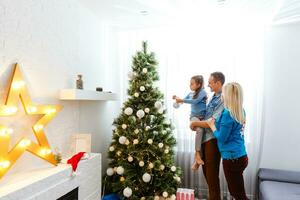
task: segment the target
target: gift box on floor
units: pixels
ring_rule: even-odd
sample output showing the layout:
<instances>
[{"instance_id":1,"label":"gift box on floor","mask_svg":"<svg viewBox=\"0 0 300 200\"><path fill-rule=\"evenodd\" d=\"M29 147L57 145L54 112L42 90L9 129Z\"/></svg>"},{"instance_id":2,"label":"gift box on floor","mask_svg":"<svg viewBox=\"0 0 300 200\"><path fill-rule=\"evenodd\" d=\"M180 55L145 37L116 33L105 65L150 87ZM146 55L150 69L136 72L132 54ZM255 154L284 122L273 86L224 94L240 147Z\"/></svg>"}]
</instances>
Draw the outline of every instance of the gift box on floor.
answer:
<instances>
[{"instance_id":1,"label":"gift box on floor","mask_svg":"<svg viewBox=\"0 0 300 200\"><path fill-rule=\"evenodd\" d=\"M194 191L193 189L182 188L178 188L176 194L176 199L179 200L195 200Z\"/></svg>"}]
</instances>

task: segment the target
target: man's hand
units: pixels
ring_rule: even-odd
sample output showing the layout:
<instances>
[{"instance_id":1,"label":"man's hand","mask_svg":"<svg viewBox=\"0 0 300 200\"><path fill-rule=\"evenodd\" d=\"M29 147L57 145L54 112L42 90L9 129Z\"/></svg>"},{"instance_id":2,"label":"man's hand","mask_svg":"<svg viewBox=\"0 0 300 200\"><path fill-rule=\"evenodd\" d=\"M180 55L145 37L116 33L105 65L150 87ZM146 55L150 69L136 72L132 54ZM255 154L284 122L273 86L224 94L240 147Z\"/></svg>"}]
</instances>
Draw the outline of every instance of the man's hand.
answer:
<instances>
[{"instance_id":1,"label":"man's hand","mask_svg":"<svg viewBox=\"0 0 300 200\"><path fill-rule=\"evenodd\" d=\"M190 123L190 127L191 131L192 129L194 132L197 127L195 123L195 121Z\"/></svg>"},{"instance_id":2,"label":"man's hand","mask_svg":"<svg viewBox=\"0 0 300 200\"><path fill-rule=\"evenodd\" d=\"M215 131L216 131L215 123L215 119L213 118L209 118L207 121L207 123L211 129L213 133Z\"/></svg>"},{"instance_id":3,"label":"man's hand","mask_svg":"<svg viewBox=\"0 0 300 200\"><path fill-rule=\"evenodd\" d=\"M174 99L178 98L175 94L174 96L173 94L172 99Z\"/></svg>"}]
</instances>

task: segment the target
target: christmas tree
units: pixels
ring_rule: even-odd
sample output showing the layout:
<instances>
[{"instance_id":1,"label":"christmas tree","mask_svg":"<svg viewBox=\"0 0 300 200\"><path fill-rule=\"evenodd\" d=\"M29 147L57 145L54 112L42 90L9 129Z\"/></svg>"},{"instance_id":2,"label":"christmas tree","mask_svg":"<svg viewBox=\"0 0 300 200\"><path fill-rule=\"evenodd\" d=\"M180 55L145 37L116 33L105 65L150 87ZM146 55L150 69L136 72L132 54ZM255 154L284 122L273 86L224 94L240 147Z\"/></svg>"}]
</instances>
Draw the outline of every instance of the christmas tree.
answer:
<instances>
[{"instance_id":1,"label":"christmas tree","mask_svg":"<svg viewBox=\"0 0 300 200\"><path fill-rule=\"evenodd\" d=\"M166 119L163 101L163 94L159 91L158 87L154 86L154 82L159 80L157 69L158 64L153 53L147 53L147 43L143 41L143 46L142 51L138 51L133 57L132 70L129 74L129 79L128 99L124 104L121 115L113 121L114 128L112 140L108 153L110 160L109 166L104 177L104 191L106 194L111 193L117 193L126 199L139 200L156 200L163 198L174 200L177 188L180 183L181 170L174 165L174 148L176 141L172 134L173 126L170 120Z\"/></svg>"}]
</instances>

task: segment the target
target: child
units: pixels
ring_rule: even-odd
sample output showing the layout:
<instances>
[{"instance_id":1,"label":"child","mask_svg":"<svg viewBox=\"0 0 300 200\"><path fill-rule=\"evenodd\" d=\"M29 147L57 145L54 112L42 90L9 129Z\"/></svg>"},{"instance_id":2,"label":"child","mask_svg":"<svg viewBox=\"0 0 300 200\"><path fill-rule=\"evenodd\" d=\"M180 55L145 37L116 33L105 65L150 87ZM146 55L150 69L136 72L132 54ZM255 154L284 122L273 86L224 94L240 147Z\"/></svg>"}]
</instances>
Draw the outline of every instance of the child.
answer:
<instances>
[{"instance_id":1,"label":"child","mask_svg":"<svg viewBox=\"0 0 300 200\"><path fill-rule=\"evenodd\" d=\"M207 95L204 89L204 85L203 76L199 75L198 75L191 77L190 84L190 88L192 91L183 99L180 98L175 95L173 97L176 101L176 103L174 107L180 103L186 103L191 104L191 109L190 120L192 121L196 121L203 120L205 116L206 111L206 107ZM195 161L192 166L192 168L194 171L198 169L200 165L201 165L205 164L201 157L201 145L203 133L204 130L201 128L197 128L196 132L195 141Z\"/></svg>"}]
</instances>

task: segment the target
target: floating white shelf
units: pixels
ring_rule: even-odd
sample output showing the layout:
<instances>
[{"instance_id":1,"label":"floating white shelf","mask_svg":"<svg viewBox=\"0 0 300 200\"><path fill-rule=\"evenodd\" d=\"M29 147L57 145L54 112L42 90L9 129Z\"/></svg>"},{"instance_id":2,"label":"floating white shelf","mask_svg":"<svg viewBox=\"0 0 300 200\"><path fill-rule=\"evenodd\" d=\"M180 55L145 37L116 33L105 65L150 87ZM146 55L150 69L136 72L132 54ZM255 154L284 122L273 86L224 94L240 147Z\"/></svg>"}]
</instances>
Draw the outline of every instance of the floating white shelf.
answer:
<instances>
[{"instance_id":1,"label":"floating white shelf","mask_svg":"<svg viewBox=\"0 0 300 200\"><path fill-rule=\"evenodd\" d=\"M64 89L60 90L60 99L63 100L101 100L106 101L113 100L117 100L117 94L115 93L105 92L101 92L90 90L71 89Z\"/></svg>"}]
</instances>

